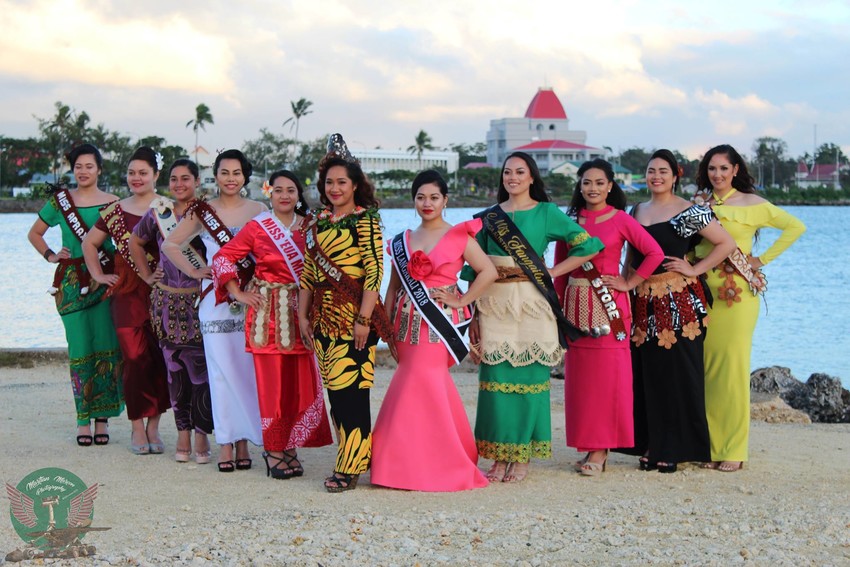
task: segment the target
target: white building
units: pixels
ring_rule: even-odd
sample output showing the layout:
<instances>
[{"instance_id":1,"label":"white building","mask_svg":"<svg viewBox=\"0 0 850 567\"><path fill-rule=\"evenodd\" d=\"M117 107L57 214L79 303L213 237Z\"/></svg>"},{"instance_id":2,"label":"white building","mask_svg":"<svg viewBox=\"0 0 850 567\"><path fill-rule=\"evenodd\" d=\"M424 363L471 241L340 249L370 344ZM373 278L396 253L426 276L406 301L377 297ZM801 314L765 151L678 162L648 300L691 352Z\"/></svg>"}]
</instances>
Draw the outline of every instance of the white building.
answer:
<instances>
[{"instance_id":1,"label":"white building","mask_svg":"<svg viewBox=\"0 0 850 567\"><path fill-rule=\"evenodd\" d=\"M525 151L534 157L541 171L544 175L552 168L566 161L593 159L597 157L607 158L607 150L586 146L587 132L569 129L569 120L559 99L551 88L540 88L530 103L523 118L506 118L491 120L490 129L487 134L487 161L493 167L500 167L506 155L515 150Z\"/></svg>"},{"instance_id":2,"label":"white building","mask_svg":"<svg viewBox=\"0 0 850 567\"><path fill-rule=\"evenodd\" d=\"M422 152L421 161L416 154L405 150L363 149L351 149L359 161L364 172L368 173L381 173L391 170L404 170L414 172L438 167L444 169L450 174L458 170L459 162L459 154L454 151L448 151L426 150Z\"/></svg>"}]
</instances>

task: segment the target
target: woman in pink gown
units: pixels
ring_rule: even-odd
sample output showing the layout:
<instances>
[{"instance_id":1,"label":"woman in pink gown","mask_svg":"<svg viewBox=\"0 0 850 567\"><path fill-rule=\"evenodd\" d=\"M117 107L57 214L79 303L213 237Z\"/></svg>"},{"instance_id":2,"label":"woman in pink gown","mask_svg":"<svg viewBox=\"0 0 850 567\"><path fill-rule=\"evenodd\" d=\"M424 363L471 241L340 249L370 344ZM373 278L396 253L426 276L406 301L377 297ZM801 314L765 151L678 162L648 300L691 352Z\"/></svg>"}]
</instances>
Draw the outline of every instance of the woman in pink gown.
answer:
<instances>
[{"instance_id":1,"label":"woman in pink gown","mask_svg":"<svg viewBox=\"0 0 850 567\"><path fill-rule=\"evenodd\" d=\"M601 158L584 163L577 172L578 178L569 213L576 216L579 224L592 236L600 239L606 247L592 261L591 271L585 269L586 264L564 277L555 279L555 286L564 303L566 318L590 335L570 342L566 358L565 385L566 444L588 454L575 468L584 476L596 476L604 470L609 448L633 447L634 437L632 370L630 349L631 315L628 291L650 276L664 259L663 251L655 240L634 218L624 212L626 197L615 180L611 164ZM643 254L644 258L640 265L625 278L619 276L622 249L627 243ZM555 252L555 263L566 257L566 247L558 242ZM599 279L605 282L604 293L596 293L593 282Z\"/></svg>"},{"instance_id":2,"label":"woman in pink gown","mask_svg":"<svg viewBox=\"0 0 850 567\"><path fill-rule=\"evenodd\" d=\"M387 308L393 321L399 362L384 400L373 431L372 483L392 488L437 492L448 492L484 487L489 483L477 466L477 450L464 406L448 370L463 353L463 349L450 351L437 332L419 312L402 284L402 276L421 282L433 302L452 324L460 326L471 319L470 305L498 275L495 267L472 237L482 228L478 219L452 226L441 217L448 200L448 187L436 171L423 171L414 179L412 191L416 209L423 221L418 228L401 234L388 246L394 267L387 295ZM457 287L457 275L465 260L478 274L466 294L461 294ZM394 245L407 249L400 254L392 251Z\"/></svg>"}]
</instances>

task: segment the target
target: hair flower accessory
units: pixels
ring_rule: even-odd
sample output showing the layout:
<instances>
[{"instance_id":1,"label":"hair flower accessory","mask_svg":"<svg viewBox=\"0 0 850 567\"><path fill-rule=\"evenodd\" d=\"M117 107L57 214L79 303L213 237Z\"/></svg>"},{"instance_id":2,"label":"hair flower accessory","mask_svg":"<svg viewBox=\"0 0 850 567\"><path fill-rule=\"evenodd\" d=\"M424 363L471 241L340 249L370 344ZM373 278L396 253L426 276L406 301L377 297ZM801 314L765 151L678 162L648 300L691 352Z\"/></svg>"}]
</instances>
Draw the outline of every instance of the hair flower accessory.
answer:
<instances>
[{"instance_id":1,"label":"hair flower accessory","mask_svg":"<svg viewBox=\"0 0 850 567\"><path fill-rule=\"evenodd\" d=\"M261 189L263 195L270 200L273 189L273 186L270 185L267 180L263 182Z\"/></svg>"},{"instance_id":2,"label":"hair flower accessory","mask_svg":"<svg viewBox=\"0 0 850 567\"><path fill-rule=\"evenodd\" d=\"M422 281L433 272L433 265L427 255L422 250L417 250L411 254L408 266L408 272L411 277L419 281Z\"/></svg>"},{"instance_id":3,"label":"hair flower accessory","mask_svg":"<svg viewBox=\"0 0 850 567\"><path fill-rule=\"evenodd\" d=\"M157 168L157 171L162 171L164 166L164 161L163 156L160 152L156 152L155 155L156 164Z\"/></svg>"}]
</instances>

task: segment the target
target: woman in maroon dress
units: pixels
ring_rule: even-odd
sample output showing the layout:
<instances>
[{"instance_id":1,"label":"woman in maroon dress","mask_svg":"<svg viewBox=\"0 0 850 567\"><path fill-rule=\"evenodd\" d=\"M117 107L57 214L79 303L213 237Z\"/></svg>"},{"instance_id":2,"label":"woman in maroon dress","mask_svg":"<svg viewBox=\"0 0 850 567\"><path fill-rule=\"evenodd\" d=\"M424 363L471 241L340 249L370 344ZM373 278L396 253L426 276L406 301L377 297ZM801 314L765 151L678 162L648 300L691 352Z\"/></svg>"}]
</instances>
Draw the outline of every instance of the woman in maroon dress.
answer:
<instances>
[{"instance_id":1,"label":"woman in maroon dress","mask_svg":"<svg viewBox=\"0 0 850 567\"><path fill-rule=\"evenodd\" d=\"M136 149L128 164L127 181L132 195L101 210L101 218L88 234L82 245L86 264L94 280L110 287L112 316L124 360L123 386L128 418L132 421L131 451L138 455L164 453L164 445L159 434L159 423L161 416L170 406L165 364L150 322L150 286L138 276L129 246L132 230L148 210L151 202L156 197L155 183L162 165L162 156L147 146ZM114 274L104 274L98 259L98 248L110 237L117 251ZM146 249L149 266L161 277L161 268L156 268L158 261L158 250L155 242L151 242Z\"/></svg>"}]
</instances>

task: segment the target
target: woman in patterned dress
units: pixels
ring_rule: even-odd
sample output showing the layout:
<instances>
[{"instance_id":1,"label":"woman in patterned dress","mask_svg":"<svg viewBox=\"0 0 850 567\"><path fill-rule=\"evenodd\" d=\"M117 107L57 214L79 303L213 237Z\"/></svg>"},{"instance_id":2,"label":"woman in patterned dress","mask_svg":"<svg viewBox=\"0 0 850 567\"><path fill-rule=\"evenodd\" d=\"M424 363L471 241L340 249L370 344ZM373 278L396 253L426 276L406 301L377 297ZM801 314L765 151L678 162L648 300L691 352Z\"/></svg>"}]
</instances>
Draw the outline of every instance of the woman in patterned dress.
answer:
<instances>
[{"instance_id":1,"label":"woman in patterned dress","mask_svg":"<svg viewBox=\"0 0 850 567\"><path fill-rule=\"evenodd\" d=\"M263 437L264 457L268 476L277 479L287 479L303 475L304 469L297 453L299 447L319 447L331 444L332 438L324 403L321 380L313 353L301 342L297 316L298 283L303 267L305 236L302 224L308 211L301 183L291 171L283 170L273 173L263 188L264 193L270 200L273 211L261 213L245 225L241 231L215 255L212 266L216 288L227 292L246 307L245 342L247 351L253 355ZM237 261L251 254L256 259L256 270L250 285L244 291L239 288Z\"/></svg>"},{"instance_id":2,"label":"woman in patterned dress","mask_svg":"<svg viewBox=\"0 0 850 567\"><path fill-rule=\"evenodd\" d=\"M90 144L80 144L66 156L77 183L77 189L59 192L50 198L41 210L28 235L29 242L49 262L57 265L52 292L63 324L68 345L69 368L77 417L77 442L79 446L104 445L108 443L108 418L120 415L124 407L121 378L123 366L121 354L110 312L110 299L107 295L108 288L92 281L83 257L80 232L75 231L63 213L63 206L72 205L87 229L92 228L98 219L101 208L117 200L114 196L100 190L97 186L98 177L102 172L102 157L98 149ZM57 253L50 249L43 237L48 228L60 226L62 237L62 247ZM103 253L110 256L115 252L110 241L104 245ZM92 418L95 422L94 436L92 436Z\"/></svg>"},{"instance_id":3,"label":"woman in patterned dress","mask_svg":"<svg viewBox=\"0 0 850 567\"><path fill-rule=\"evenodd\" d=\"M150 286L140 277L128 246L132 231L147 211L151 202L156 197L155 184L162 166L162 156L145 145L135 150L128 163L127 183L132 195L104 208L96 225L87 235L82 245L87 266L95 281L110 288L112 316L124 359L123 386L128 418L132 426L130 449L136 455L164 453L164 445L159 432L159 423L162 415L170 406L165 363L150 321ZM110 237L116 248L115 273L105 274L98 259L98 250ZM149 244L146 250L146 259L151 266L156 266L160 254L155 242Z\"/></svg>"},{"instance_id":4,"label":"woman in patterned dress","mask_svg":"<svg viewBox=\"0 0 850 567\"><path fill-rule=\"evenodd\" d=\"M378 336L371 322L381 315L378 303L383 270L383 245L378 205L373 186L355 159L348 152L340 136L334 150L320 162L318 187L321 203L327 207L318 211L314 226L308 227L305 265L300 284L298 315L303 344L312 345L318 360L319 370L328 393L331 415L338 434L338 452L333 474L325 480L324 486L330 493L355 489L360 474L369 470L372 444L369 393L374 381L374 366ZM341 279L352 284L347 293L330 283L328 274L338 275L337 270L342 272ZM327 258L337 266L329 266Z\"/></svg>"},{"instance_id":5,"label":"woman in patterned dress","mask_svg":"<svg viewBox=\"0 0 850 567\"><path fill-rule=\"evenodd\" d=\"M734 241L715 219L708 206L694 204L676 195L680 182L681 171L673 153L663 148L652 155L646 169L646 179L651 199L632 208L632 215L662 247L666 260L650 277L635 288L633 302L632 360L635 404L635 447L630 452L640 455L639 469L673 473L680 462L709 460L709 438L705 412L703 346L707 332L707 310L712 298L701 277L707 270L721 262L735 247ZM710 255L693 265L685 258L702 238L715 245ZM621 291L626 291L624 277L604 276L603 280L608 286ZM638 250L630 249L631 269L637 269L644 257Z\"/></svg>"}]
</instances>

